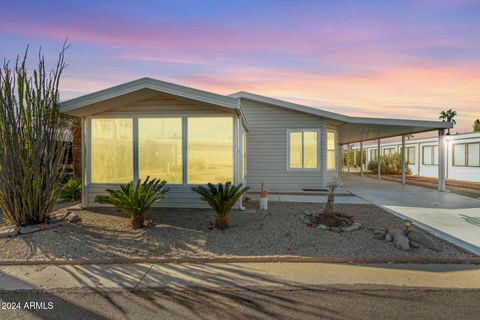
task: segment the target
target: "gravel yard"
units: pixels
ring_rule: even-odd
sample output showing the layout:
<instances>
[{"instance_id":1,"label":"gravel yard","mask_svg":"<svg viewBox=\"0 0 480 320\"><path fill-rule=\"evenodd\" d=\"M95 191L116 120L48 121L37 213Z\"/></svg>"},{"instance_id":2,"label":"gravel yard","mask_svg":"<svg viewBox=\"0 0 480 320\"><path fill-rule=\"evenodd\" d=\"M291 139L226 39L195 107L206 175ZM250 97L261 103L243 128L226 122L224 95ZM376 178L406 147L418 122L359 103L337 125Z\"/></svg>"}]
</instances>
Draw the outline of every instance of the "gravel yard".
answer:
<instances>
[{"instance_id":1,"label":"gravel yard","mask_svg":"<svg viewBox=\"0 0 480 320\"><path fill-rule=\"evenodd\" d=\"M145 218L154 220L154 226L141 230L131 230L129 216L113 208L99 208L77 211L83 222L58 228L10 238L0 239L0 260L40 260L86 258L141 257L188 257L245 256L279 255L302 256L369 257L427 257L431 258L466 257L474 256L440 240L443 252L435 252L423 247L406 252L395 249L391 243L373 239L373 229L387 226L402 227L402 220L373 205L335 205L336 212L352 214L359 219L363 226L360 230L338 234L308 227L299 219L304 210L321 209L323 205L299 203L270 203L269 213L252 212L245 213L234 211L229 216L230 229L223 231L208 229L209 224L214 218L214 211L198 209L150 209Z\"/></svg>"}]
</instances>

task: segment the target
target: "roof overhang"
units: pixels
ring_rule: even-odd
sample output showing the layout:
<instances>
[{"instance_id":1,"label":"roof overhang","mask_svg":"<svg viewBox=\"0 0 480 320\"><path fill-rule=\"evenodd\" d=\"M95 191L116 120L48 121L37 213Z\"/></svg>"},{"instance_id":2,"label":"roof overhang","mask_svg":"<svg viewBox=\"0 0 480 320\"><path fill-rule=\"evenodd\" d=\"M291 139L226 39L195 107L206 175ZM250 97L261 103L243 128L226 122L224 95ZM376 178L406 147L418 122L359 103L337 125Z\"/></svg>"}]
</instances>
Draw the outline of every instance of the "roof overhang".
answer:
<instances>
[{"instance_id":1,"label":"roof overhang","mask_svg":"<svg viewBox=\"0 0 480 320\"><path fill-rule=\"evenodd\" d=\"M129 103L154 96L160 93L167 94L187 99L198 101L216 106L235 110L240 113L238 99L188 87L149 78L142 78L136 80L112 87L63 102L60 105L60 111L64 113L76 116L86 116L100 112L105 111L121 104Z\"/></svg>"},{"instance_id":2,"label":"roof overhang","mask_svg":"<svg viewBox=\"0 0 480 320\"><path fill-rule=\"evenodd\" d=\"M339 131L339 143L344 144L383 138L387 138L407 134L411 134L436 130L453 128L453 124L448 122L399 119L377 118L353 117L340 114L302 105L281 100L241 91L228 96L235 98L251 100L272 105L290 110L301 112L335 121L337 123Z\"/></svg>"}]
</instances>

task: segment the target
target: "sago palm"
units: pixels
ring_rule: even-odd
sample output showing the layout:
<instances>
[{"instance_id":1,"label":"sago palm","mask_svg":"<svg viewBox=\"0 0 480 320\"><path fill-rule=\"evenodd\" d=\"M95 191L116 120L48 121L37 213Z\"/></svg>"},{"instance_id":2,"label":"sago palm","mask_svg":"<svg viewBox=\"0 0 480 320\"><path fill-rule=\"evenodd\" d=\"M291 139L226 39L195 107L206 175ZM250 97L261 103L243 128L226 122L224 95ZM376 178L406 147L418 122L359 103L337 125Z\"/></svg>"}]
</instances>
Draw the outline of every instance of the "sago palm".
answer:
<instances>
[{"instance_id":1,"label":"sago palm","mask_svg":"<svg viewBox=\"0 0 480 320\"><path fill-rule=\"evenodd\" d=\"M439 120L440 119L447 122L452 122L450 123L456 124L456 120L453 118L455 118L457 114L455 110L449 109L449 110L440 112ZM450 129L449 127L447 135L450 135Z\"/></svg>"},{"instance_id":2,"label":"sago palm","mask_svg":"<svg viewBox=\"0 0 480 320\"><path fill-rule=\"evenodd\" d=\"M224 186L222 183L215 185L208 183L207 187L201 186L190 188L195 192L201 195L201 199L207 202L215 211L217 216L216 215L215 227L221 230L228 228L227 216L231 209L241 196L249 190L249 186L243 187L241 184L233 186L231 182L227 182Z\"/></svg>"},{"instance_id":3,"label":"sago palm","mask_svg":"<svg viewBox=\"0 0 480 320\"><path fill-rule=\"evenodd\" d=\"M131 182L120 186L120 190L106 189L109 195L100 195L95 198L95 201L104 204L110 204L131 215L132 228L137 229L142 228L144 224L144 219L143 215L151 206L155 202L164 198L165 193L170 189L165 188L166 181L162 181L158 179L150 180L148 176L142 184L140 178L135 186L133 182Z\"/></svg>"}]
</instances>

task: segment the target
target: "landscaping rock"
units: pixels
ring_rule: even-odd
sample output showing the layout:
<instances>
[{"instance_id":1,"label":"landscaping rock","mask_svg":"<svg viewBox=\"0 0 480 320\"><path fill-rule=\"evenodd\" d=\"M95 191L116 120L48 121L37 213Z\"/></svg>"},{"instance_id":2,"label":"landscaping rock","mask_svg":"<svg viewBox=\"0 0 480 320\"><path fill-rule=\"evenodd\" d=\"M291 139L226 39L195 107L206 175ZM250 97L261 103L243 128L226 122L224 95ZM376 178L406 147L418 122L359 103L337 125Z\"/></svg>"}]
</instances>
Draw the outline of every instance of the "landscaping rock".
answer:
<instances>
[{"instance_id":1,"label":"landscaping rock","mask_svg":"<svg viewBox=\"0 0 480 320\"><path fill-rule=\"evenodd\" d=\"M337 233L341 233L342 231L343 230L337 227L332 227L330 230L333 232Z\"/></svg>"},{"instance_id":2,"label":"landscaping rock","mask_svg":"<svg viewBox=\"0 0 480 320\"><path fill-rule=\"evenodd\" d=\"M15 226L9 226L5 227L4 226L1 230L0 228L0 238L12 237L16 236L19 232L19 228Z\"/></svg>"},{"instance_id":3,"label":"landscaping rock","mask_svg":"<svg viewBox=\"0 0 480 320\"><path fill-rule=\"evenodd\" d=\"M386 235L386 231L383 229L378 229L374 230L374 238L378 240L384 240Z\"/></svg>"},{"instance_id":4,"label":"landscaping rock","mask_svg":"<svg viewBox=\"0 0 480 320\"><path fill-rule=\"evenodd\" d=\"M420 244L430 249L438 252L443 251L441 247L437 242L423 234L419 232L414 231L410 231L407 236L410 240Z\"/></svg>"},{"instance_id":5,"label":"landscaping rock","mask_svg":"<svg viewBox=\"0 0 480 320\"><path fill-rule=\"evenodd\" d=\"M327 226L322 224L318 224L316 228L322 230L330 230L330 227Z\"/></svg>"},{"instance_id":6,"label":"landscaping rock","mask_svg":"<svg viewBox=\"0 0 480 320\"><path fill-rule=\"evenodd\" d=\"M401 230L397 228L392 228L387 230L387 234L391 235L395 248L405 251L411 250L410 249L409 240L402 230Z\"/></svg>"},{"instance_id":7,"label":"landscaping rock","mask_svg":"<svg viewBox=\"0 0 480 320\"><path fill-rule=\"evenodd\" d=\"M392 235L391 235L387 233L385 236L385 240L388 242L391 242L393 239Z\"/></svg>"},{"instance_id":8,"label":"landscaping rock","mask_svg":"<svg viewBox=\"0 0 480 320\"><path fill-rule=\"evenodd\" d=\"M68 211L66 217L65 215L65 220L70 222L73 223L80 222L81 220L80 216L78 216L78 214Z\"/></svg>"},{"instance_id":9,"label":"landscaping rock","mask_svg":"<svg viewBox=\"0 0 480 320\"><path fill-rule=\"evenodd\" d=\"M415 248L419 248L420 246L420 244L414 241L410 240L409 239L409 243L411 247Z\"/></svg>"},{"instance_id":10,"label":"landscaping rock","mask_svg":"<svg viewBox=\"0 0 480 320\"><path fill-rule=\"evenodd\" d=\"M19 233L22 234L27 234L40 231L41 229L42 228L38 225L30 225L28 226L24 226L20 228Z\"/></svg>"},{"instance_id":11,"label":"landscaping rock","mask_svg":"<svg viewBox=\"0 0 480 320\"><path fill-rule=\"evenodd\" d=\"M348 232L349 232L360 229L361 228L361 224L359 223L353 223L352 225L344 227L341 227L341 230Z\"/></svg>"}]
</instances>

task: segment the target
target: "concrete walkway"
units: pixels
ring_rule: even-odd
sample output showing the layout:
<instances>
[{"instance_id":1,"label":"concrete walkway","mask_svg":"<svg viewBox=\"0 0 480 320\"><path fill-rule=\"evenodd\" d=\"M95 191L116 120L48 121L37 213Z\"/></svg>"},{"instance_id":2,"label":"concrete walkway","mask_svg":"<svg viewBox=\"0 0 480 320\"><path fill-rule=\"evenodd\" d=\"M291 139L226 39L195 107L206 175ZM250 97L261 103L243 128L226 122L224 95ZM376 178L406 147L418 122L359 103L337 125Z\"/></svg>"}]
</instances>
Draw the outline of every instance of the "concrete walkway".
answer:
<instances>
[{"instance_id":1,"label":"concrete walkway","mask_svg":"<svg viewBox=\"0 0 480 320\"><path fill-rule=\"evenodd\" d=\"M480 218L480 200L446 192L439 192L435 190L392 182L353 175L344 175L342 179L344 183L344 189L399 216L413 220L416 224L432 233L468 250L480 256L480 226L474 222Z\"/></svg>"},{"instance_id":2,"label":"concrete walkway","mask_svg":"<svg viewBox=\"0 0 480 320\"><path fill-rule=\"evenodd\" d=\"M307 263L212 263L210 264L137 264L103 265L27 266L0 266L0 291L22 290L75 289L84 288L107 289L127 289L132 290L150 288L210 288L214 289L225 288L257 288L268 289L291 288L304 288L320 286L351 285L370 285L454 289L480 289L480 265L457 265L379 264L352 265L338 264Z\"/></svg>"}]
</instances>

